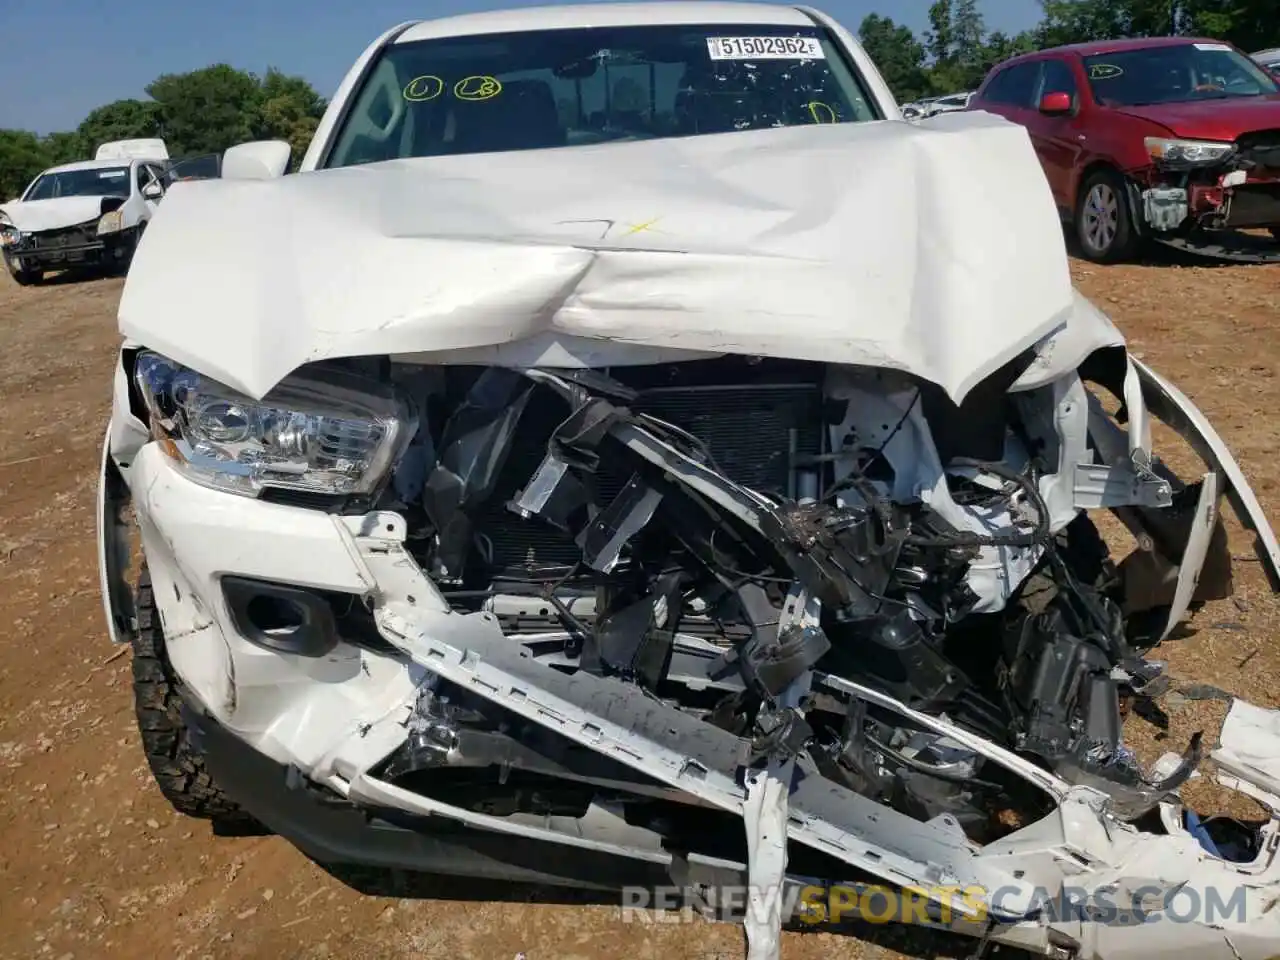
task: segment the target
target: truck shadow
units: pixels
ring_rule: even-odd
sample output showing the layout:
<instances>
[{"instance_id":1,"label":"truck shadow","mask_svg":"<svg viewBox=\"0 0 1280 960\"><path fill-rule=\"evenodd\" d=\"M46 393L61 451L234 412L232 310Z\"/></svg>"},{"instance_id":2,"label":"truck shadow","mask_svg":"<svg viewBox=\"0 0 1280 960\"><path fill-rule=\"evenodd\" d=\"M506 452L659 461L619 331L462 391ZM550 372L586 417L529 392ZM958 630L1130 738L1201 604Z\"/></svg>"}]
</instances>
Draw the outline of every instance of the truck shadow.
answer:
<instances>
[{"instance_id":1,"label":"truck shadow","mask_svg":"<svg viewBox=\"0 0 1280 960\"><path fill-rule=\"evenodd\" d=\"M1105 269L1114 266L1179 267L1219 268L1250 266L1262 267L1280 266L1280 242L1263 233L1226 233L1212 240L1186 241L1160 241L1148 240L1141 245L1136 256L1126 263L1098 264L1083 256L1073 230L1068 227L1064 231L1069 255L1075 260Z\"/></svg>"},{"instance_id":2,"label":"truck shadow","mask_svg":"<svg viewBox=\"0 0 1280 960\"><path fill-rule=\"evenodd\" d=\"M406 871L317 863L318 867L346 886L365 896L456 902L488 902L558 906L598 906L618 908L618 922L667 927L674 922L686 923L739 922L729 917L681 916L678 911L637 910L634 897L627 901L621 892L581 890L552 886L454 877ZM973 956L979 941L957 933L897 923L875 923L862 919L847 919L837 923L804 923L797 920L783 926L786 931L834 934L855 939L881 949L894 951L915 960L962 960ZM983 956L996 960L1031 960L1032 954L993 944Z\"/></svg>"}]
</instances>

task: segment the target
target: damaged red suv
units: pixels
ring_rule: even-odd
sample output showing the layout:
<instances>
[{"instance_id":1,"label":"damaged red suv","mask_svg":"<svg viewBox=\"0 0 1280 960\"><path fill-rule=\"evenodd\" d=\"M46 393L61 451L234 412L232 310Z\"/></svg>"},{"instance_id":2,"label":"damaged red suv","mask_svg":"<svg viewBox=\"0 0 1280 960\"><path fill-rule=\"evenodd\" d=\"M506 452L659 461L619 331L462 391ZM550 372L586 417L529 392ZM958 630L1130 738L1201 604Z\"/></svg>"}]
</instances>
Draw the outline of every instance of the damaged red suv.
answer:
<instances>
[{"instance_id":1,"label":"damaged red suv","mask_svg":"<svg viewBox=\"0 0 1280 960\"><path fill-rule=\"evenodd\" d=\"M1051 49L1010 59L991 70L968 107L997 114L1027 127L1063 215L1073 226L1084 256L1099 262L1129 258L1144 238L1153 238L1208 253L1222 252L1220 231L1267 227L1280 242L1280 86L1275 78L1242 52L1226 43L1186 38L1150 38L1091 43Z\"/></svg>"}]
</instances>

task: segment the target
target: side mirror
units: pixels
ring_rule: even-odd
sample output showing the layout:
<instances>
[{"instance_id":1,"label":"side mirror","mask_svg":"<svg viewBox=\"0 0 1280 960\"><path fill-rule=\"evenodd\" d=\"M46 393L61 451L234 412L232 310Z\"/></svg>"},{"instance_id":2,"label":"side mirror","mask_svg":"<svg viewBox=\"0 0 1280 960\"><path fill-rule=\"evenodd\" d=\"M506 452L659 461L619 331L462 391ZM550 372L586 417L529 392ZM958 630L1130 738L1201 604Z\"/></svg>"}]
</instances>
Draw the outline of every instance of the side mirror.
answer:
<instances>
[{"instance_id":1,"label":"side mirror","mask_svg":"<svg viewBox=\"0 0 1280 960\"><path fill-rule=\"evenodd\" d=\"M163 195L164 191L162 185L153 181L145 186L141 192L144 198L150 200L159 200Z\"/></svg>"},{"instance_id":2,"label":"side mirror","mask_svg":"<svg viewBox=\"0 0 1280 960\"><path fill-rule=\"evenodd\" d=\"M1071 95L1065 92L1052 92L1044 95L1040 101L1039 108L1040 112L1047 115L1061 115L1070 113L1073 107Z\"/></svg>"},{"instance_id":3,"label":"side mirror","mask_svg":"<svg viewBox=\"0 0 1280 960\"><path fill-rule=\"evenodd\" d=\"M279 178L287 169L291 155L290 145L283 140L251 142L237 145L225 151L222 163L222 178L227 179L244 179L261 180Z\"/></svg>"}]
</instances>

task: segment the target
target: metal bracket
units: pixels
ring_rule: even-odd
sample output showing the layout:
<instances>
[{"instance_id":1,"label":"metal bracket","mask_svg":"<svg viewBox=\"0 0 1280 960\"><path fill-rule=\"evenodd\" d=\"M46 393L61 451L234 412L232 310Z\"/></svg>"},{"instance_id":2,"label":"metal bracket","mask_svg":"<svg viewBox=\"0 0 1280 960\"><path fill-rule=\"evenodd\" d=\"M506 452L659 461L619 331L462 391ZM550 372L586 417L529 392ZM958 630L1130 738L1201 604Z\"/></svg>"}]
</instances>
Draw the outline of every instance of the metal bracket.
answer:
<instances>
[{"instance_id":1,"label":"metal bracket","mask_svg":"<svg viewBox=\"0 0 1280 960\"><path fill-rule=\"evenodd\" d=\"M1135 505L1156 508L1169 507L1172 503L1172 489L1170 483L1151 472L1139 468L1134 464L1111 465L1077 463L1074 468L1073 501L1076 508L1095 509Z\"/></svg>"}]
</instances>

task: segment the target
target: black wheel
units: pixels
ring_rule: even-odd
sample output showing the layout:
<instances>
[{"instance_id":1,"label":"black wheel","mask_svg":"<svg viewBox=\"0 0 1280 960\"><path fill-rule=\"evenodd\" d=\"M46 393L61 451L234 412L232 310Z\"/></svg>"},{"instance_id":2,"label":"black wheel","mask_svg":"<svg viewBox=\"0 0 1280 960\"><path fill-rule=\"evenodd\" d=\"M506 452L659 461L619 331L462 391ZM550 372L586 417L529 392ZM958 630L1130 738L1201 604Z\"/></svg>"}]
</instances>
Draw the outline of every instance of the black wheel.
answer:
<instances>
[{"instance_id":1,"label":"black wheel","mask_svg":"<svg viewBox=\"0 0 1280 960\"><path fill-rule=\"evenodd\" d=\"M40 284L43 280L44 275L43 270L36 269L34 270L11 270L11 275L19 285L30 286Z\"/></svg>"},{"instance_id":2,"label":"black wheel","mask_svg":"<svg viewBox=\"0 0 1280 960\"><path fill-rule=\"evenodd\" d=\"M1128 259L1135 252L1139 239L1134 224L1125 183L1119 173L1108 169L1094 172L1081 184L1074 214L1074 227L1077 241L1084 257L1094 262L1109 263Z\"/></svg>"},{"instance_id":3,"label":"black wheel","mask_svg":"<svg viewBox=\"0 0 1280 960\"><path fill-rule=\"evenodd\" d=\"M139 224L133 237L126 241L125 248L121 257L111 260L106 264L103 272L106 276L117 277L126 277L146 225L145 221Z\"/></svg>"},{"instance_id":4,"label":"black wheel","mask_svg":"<svg viewBox=\"0 0 1280 960\"><path fill-rule=\"evenodd\" d=\"M202 754L190 738L181 713L182 699L178 689L179 683L167 656L163 632L148 572L144 566L141 574L137 594L138 628L133 643L132 672L136 714L144 750L154 778L162 794L176 810L189 816L216 821L220 826L251 826L254 821L223 793L207 772Z\"/></svg>"}]
</instances>

